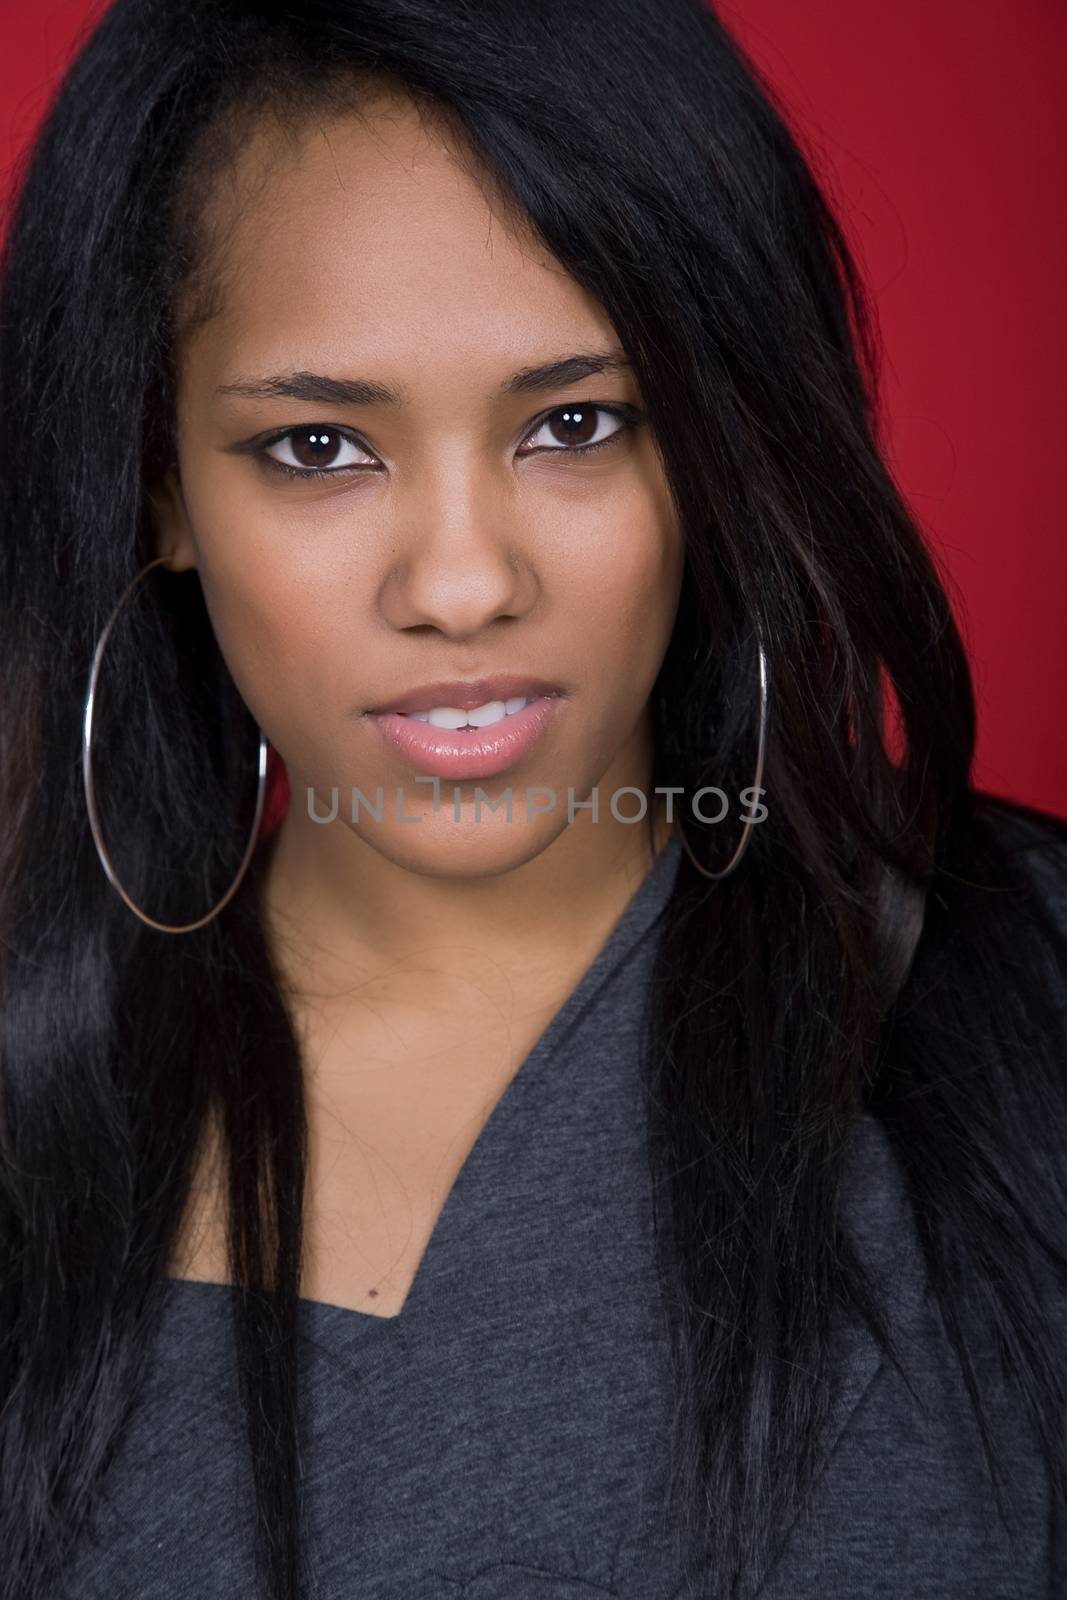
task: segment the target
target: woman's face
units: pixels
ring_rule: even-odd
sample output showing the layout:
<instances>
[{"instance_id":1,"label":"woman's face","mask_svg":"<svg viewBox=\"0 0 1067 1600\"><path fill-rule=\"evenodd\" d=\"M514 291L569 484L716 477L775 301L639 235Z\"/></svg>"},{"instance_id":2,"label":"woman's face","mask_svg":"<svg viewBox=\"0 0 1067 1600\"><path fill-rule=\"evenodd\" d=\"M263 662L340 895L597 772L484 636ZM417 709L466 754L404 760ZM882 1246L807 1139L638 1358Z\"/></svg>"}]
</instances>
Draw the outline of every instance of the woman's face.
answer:
<instances>
[{"instance_id":1,"label":"woman's face","mask_svg":"<svg viewBox=\"0 0 1067 1600\"><path fill-rule=\"evenodd\" d=\"M497 872L535 856L568 827L568 798L577 808L597 789L600 821L613 827L608 804L629 783L648 790L652 741L647 698L666 649L677 609L683 548L663 469L648 428L639 421L640 394L603 310L545 252L506 220L437 130L406 100L381 99L365 114L313 125L298 138L261 127L213 198L213 219L223 225L222 313L179 345L178 467L154 495L161 552L178 568L197 566L220 649L250 710L288 765L292 824L324 836L347 828L385 857L429 873ZM536 370L579 353L605 358L537 379ZM338 816L329 826L308 816L307 785L314 786L317 816L327 816L338 790ZM479 728L440 727L477 702ZM590 807L573 809L574 827L592 824ZM619 815L636 813L638 798L622 795ZM366 809L382 789L381 821ZM407 696L406 715L381 709ZM472 695L440 685L474 684Z\"/></svg>"}]
</instances>

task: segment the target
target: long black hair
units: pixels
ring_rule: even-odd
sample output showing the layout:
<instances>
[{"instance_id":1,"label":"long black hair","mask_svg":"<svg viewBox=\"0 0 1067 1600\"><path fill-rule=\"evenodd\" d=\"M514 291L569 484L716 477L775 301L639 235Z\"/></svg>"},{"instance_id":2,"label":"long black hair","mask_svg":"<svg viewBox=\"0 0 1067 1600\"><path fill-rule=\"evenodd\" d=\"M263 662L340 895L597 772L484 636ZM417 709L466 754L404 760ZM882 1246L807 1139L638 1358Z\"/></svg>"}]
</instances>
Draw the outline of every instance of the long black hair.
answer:
<instances>
[{"instance_id":1,"label":"long black hair","mask_svg":"<svg viewBox=\"0 0 1067 1600\"><path fill-rule=\"evenodd\" d=\"M298 0L115 0L70 67L12 191L0 286L0 968L3 1168L0 1195L0 1597L44 1597L91 1506L135 1395L206 1126L217 1117L226 1157L235 1350L254 1465L261 1588L273 1600L304 1593L297 1341L306 1133L300 1055L260 916L265 845L229 906L203 929L175 938L138 923L106 882L93 849L80 782L81 709L95 640L126 583L154 553L149 490L174 458L175 331L214 309L209 190L255 122L356 108L386 78L459 133L476 166L609 316L633 364L687 541L678 619L654 692L656 784L737 792L753 781L760 642L768 654L770 693L766 807L738 872L712 884L684 856L663 928L644 1041L659 1256L679 1389L675 1484L681 1510L704 1530L723 1592L758 1573L811 1480L833 1385L830 1333L836 1316L860 1318L895 1360L885 1303L843 1228L839 1200L848 1139L862 1113L879 1118L906 1179L929 1281L966 1378L977 1316L1034 1419L1057 1496L1065 1497L1064 1392L1047 1308L1067 1278L1064 1029L1050 992L1067 959L1053 903L1064 898L1065 826L973 791L975 713L968 665L940 574L881 459L874 319L844 237L767 85L703 0ZM147 584L109 648L96 758L123 883L160 920L190 920L214 902L236 870L252 812L256 729L218 652L195 575ZM714 868L735 842L682 810L691 849ZM1038 853L1060 877L1050 898L1029 894L1021 856ZM1008 856L994 817L1031 842ZM993 1472L981 1393L968 1377Z\"/></svg>"}]
</instances>

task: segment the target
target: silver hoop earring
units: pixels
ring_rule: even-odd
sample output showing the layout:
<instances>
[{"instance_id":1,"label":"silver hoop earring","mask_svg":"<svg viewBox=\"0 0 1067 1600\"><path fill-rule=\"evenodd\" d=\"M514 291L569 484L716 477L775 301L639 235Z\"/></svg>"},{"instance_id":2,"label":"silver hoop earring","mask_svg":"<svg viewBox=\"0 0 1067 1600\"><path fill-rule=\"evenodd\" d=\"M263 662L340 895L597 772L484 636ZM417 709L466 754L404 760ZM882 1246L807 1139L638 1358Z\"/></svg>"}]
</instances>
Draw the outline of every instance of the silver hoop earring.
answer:
<instances>
[{"instance_id":1,"label":"silver hoop earring","mask_svg":"<svg viewBox=\"0 0 1067 1600\"><path fill-rule=\"evenodd\" d=\"M268 742L263 730L259 729L258 782L255 810L249 840L235 878L222 898L203 917L184 925L171 925L156 921L138 907L120 883L104 841L96 804L92 773L92 742L97 684L104 651L112 629L123 607L135 588L152 569L169 561L169 557L163 555L145 565L127 587L111 614L96 644L84 706L82 758L83 784L91 832L100 863L109 881L129 909L148 926L158 931L177 934L193 931L205 925L225 907L234 895L244 875L256 846L263 809L266 785Z\"/></svg>"},{"instance_id":2,"label":"silver hoop earring","mask_svg":"<svg viewBox=\"0 0 1067 1600\"><path fill-rule=\"evenodd\" d=\"M760 709L758 747L755 776L753 788L757 796L761 790L766 745L768 714L768 669L766 656L761 644L758 645L760 680ZM733 855L725 867L718 871L712 871L704 867L693 853L679 820L677 826L682 843L694 867L707 879L722 880L735 871L741 860L747 846L753 822L750 814L745 818L740 839Z\"/></svg>"}]
</instances>

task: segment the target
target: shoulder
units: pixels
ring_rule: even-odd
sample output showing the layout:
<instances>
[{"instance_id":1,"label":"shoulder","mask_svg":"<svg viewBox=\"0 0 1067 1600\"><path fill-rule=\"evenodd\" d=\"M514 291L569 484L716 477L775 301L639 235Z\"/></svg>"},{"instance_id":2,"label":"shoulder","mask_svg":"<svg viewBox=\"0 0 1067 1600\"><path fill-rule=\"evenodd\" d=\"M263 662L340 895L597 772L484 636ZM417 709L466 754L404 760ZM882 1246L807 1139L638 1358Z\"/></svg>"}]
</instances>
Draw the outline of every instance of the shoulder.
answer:
<instances>
[{"instance_id":1,"label":"shoulder","mask_svg":"<svg viewBox=\"0 0 1067 1600\"><path fill-rule=\"evenodd\" d=\"M922 931L910 975L887 1021L884 1048L868 1109L886 1115L895 1155L907 1172L911 1198L922 1196L930 1227L943 1223L956 1248L996 1252L993 1225L1017 1247L1014 1265L1005 1256L997 1270L1023 1269L1022 1254L1046 1266L1050 1243L1057 1273L1067 1268L1067 1258L1053 1241L1062 1240L1067 1212L1067 821L1037 809L979 792L974 795L947 842L944 857L928 888ZM1056 1288L1057 1315L1067 1323L1067 1281Z\"/></svg>"},{"instance_id":2,"label":"shoulder","mask_svg":"<svg viewBox=\"0 0 1067 1600\"><path fill-rule=\"evenodd\" d=\"M896 1124L895 1153L911 1171L911 1187L926 1194L929 1216L951 1213L957 1245L994 1251L993 1222L1014 1245L1014 1262L1005 1255L997 1268L1007 1276L1030 1265L1043 1272L1055 1255L1049 1307L1067 1335L1067 1259L1059 1245L1067 1218L1067 822L1047 812L987 794L976 794L929 887L924 925L913 969L893 1018L887 1077L881 1086Z\"/></svg>"},{"instance_id":3,"label":"shoulder","mask_svg":"<svg viewBox=\"0 0 1067 1600\"><path fill-rule=\"evenodd\" d=\"M1010 800L987 792L977 792L973 798L974 825L987 845L1003 858L1017 860L1024 858L1041 872L1046 872L1059 879L1060 896L1067 892L1067 820L1046 810Z\"/></svg>"},{"instance_id":4,"label":"shoulder","mask_svg":"<svg viewBox=\"0 0 1067 1600\"><path fill-rule=\"evenodd\" d=\"M945 857L928 889L923 941L927 953L956 967L960 980L995 986L998 977L1015 992L1039 994L1067 1006L1067 821L1047 811L979 791L947 842Z\"/></svg>"}]
</instances>

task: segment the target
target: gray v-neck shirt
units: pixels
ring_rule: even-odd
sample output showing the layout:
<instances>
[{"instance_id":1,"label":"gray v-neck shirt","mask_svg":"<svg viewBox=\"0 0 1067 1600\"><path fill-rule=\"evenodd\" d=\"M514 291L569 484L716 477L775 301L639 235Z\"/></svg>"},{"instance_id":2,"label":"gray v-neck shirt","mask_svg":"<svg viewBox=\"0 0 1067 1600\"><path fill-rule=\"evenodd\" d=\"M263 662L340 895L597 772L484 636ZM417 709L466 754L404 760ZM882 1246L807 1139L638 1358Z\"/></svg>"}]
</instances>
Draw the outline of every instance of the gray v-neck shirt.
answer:
<instances>
[{"instance_id":1,"label":"gray v-neck shirt","mask_svg":"<svg viewBox=\"0 0 1067 1600\"><path fill-rule=\"evenodd\" d=\"M654 1267L638 1036L658 930L682 851L675 838L656 859L599 954L541 1036L497 1104L451 1190L400 1315L386 1319L314 1302L302 1303L307 1537L315 1583L307 1600L669 1600L712 1595L696 1558L682 1553L664 1517L670 1401L666 1346ZM898 1171L877 1123L866 1116L857 1131L849 1217L865 1259L892 1282L891 1307L923 1403L918 1407L863 1329L842 1328L828 1464L760 1593L767 1600L851 1600L872 1595L945 1600L1033 1600L1067 1592L1063 1533L1052 1525L1047 1477L1026 1422L1004 1405L1004 1441L1020 1519L1013 1550L996 1526L968 1402L927 1298ZM253 1600L253 1500L229 1339L227 1291L218 1285L172 1282L146 1383L105 1483L102 1500L68 1567L68 1600Z\"/></svg>"}]
</instances>

